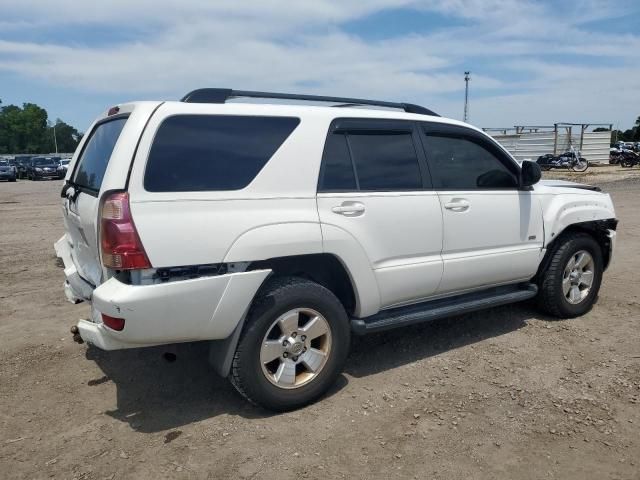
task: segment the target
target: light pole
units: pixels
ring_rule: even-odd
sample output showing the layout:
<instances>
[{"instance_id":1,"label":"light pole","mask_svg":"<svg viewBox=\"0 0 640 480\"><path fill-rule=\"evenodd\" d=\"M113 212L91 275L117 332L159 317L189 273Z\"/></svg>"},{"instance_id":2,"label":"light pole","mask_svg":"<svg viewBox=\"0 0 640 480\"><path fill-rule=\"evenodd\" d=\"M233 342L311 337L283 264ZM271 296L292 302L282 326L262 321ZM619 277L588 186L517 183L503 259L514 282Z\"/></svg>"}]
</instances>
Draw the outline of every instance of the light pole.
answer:
<instances>
[{"instance_id":1,"label":"light pole","mask_svg":"<svg viewBox=\"0 0 640 480\"><path fill-rule=\"evenodd\" d=\"M55 153L58 154L58 148L57 144L56 129L55 131L56 124L54 124L53 127L53 132L55 148Z\"/></svg>"},{"instance_id":2,"label":"light pole","mask_svg":"<svg viewBox=\"0 0 640 480\"><path fill-rule=\"evenodd\" d=\"M469 70L464 72L465 76L464 78L465 80L465 93L464 112L464 116L463 121L467 123L468 117L468 96L469 88L470 74Z\"/></svg>"}]
</instances>

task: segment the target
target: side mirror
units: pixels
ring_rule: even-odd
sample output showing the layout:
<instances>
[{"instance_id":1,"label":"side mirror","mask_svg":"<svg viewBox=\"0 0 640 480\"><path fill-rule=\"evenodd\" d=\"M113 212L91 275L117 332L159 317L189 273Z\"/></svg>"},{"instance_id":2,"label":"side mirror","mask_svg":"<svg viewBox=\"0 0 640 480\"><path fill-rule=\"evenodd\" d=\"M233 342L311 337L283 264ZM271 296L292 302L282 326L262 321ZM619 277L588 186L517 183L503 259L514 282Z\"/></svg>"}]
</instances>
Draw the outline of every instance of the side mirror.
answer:
<instances>
[{"instance_id":1,"label":"side mirror","mask_svg":"<svg viewBox=\"0 0 640 480\"><path fill-rule=\"evenodd\" d=\"M540 180L542 175L540 166L535 162L525 160L522 162L521 173L521 187L529 187L535 184Z\"/></svg>"}]
</instances>

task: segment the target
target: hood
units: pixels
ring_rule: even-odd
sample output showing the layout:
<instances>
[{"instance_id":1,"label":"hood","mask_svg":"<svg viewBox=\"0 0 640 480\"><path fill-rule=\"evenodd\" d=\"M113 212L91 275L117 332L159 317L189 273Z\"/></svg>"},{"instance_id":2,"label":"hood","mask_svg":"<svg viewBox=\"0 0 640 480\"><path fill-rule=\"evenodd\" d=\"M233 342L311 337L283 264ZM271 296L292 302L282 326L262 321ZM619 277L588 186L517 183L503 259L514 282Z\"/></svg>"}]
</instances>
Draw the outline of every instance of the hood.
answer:
<instances>
[{"instance_id":1,"label":"hood","mask_svg":"<svg viewBox=\"0 0 640 480\"><path fill-rule=\"evenodd\" d=\"M541 180L537 183L546 187L554 187L571 188L588 190L597 192L601 191L600 187L595 186L587 184L583 184L569 181L562 180L544 179L546 180Z\"/></svg>"},{"instance_id":2,"label":"hood","mask_svg":"<svg viewBox=\"0 0 640 480\"><path fill-rule=\"evenodd\" d=\"M7 171L12 171L13 169L13 167L12 166L4 165L0 165L0 171L4 172Z\"/></svg>"}]
</instances>

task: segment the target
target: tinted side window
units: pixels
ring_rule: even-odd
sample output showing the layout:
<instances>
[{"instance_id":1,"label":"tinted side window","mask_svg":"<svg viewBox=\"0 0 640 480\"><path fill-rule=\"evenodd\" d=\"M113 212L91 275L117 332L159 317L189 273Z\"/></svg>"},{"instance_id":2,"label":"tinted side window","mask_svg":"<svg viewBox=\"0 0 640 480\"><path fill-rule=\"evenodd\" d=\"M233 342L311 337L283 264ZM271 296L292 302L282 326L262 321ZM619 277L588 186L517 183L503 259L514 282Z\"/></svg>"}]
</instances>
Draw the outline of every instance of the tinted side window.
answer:
<instances>
[{"instance_id":1,"label":"tinted side window","mask_svg":"<svg viewBox=\"0 0 640 480\"><path fill-rule=\"evenodd\" d=\"M283 117L273 117L210 115L178 115L165 119L157 131L148 159L144 181L145 189L152 192L204 191L235 190L244 188L251 182L299 123L299 118Z\"/></svg>"},{"instance_id":2,"label":"tinted side window","mask_svg":"<svg viewBox=\"0 0 640 480\"><path fill-rule=\"evenodd\" d=\"M450 136L427 133L426 140L426 151L435 187L439 188L469 190L478 189L513 188L518 186L516 175L512 172L489 150L473 140L459 136Z\"/></svg>"},{"instance_id":3,"label":"tinted side window","mask_svg":"<svg viewBox=\"0 0 640 480\"><path fill-rule=\"evenodd\" d=\"M321 176L318 189L321 191L357 191L357 186L353 166L349 152L345 134L335 133L330 133L327 138L323 155Z\"/></svg>"},{"instance_id":4,"label":"tinted side window","mask_svg":"<svg viewBox=\"0 0 640 480\"><path fill-rule=\"evenodd\" d=\"M422 182L421 175L412 135L408 133L377 133L371 134L348 134L347 137L358 177L360 190L417 190L422 188Z\"/></svg>"},{"instance_id":5,"label":"tinted side window","mask_svg":"<svg viewBox=\"0 0 640 480\"><path fill-rule=\"evenodd\" d=\"M74 176L73 181L76 184L96 192L100 190L103 178L110 158L116 143L127 120L127 117L121 117L97 125L87 142L80 157Z\"/></svg>"}]
</instances>

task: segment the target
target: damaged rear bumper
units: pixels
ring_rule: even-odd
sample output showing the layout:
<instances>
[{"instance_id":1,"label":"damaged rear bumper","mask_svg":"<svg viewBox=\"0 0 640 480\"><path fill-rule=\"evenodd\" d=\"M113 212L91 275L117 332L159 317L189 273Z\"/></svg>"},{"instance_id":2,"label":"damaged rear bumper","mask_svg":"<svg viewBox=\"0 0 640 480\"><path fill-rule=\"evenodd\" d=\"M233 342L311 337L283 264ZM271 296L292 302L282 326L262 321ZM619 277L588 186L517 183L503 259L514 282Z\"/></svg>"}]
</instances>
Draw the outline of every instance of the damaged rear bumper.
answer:
<instances>
[{"instance_id":1,"label":"damaged rear bumper","mask_svg":"<svg viewBox=\"0 0 640 480\"><path fill-rule=\"evenodd\" d=\"M72 303L76 304L86 300L90 302L93 291L95 287L80 276L71 257L69 244L66 236L62 236L54 245L54 247L57 257L61 259L64 265L65 282L64 283L64 290L66 298Z\"/></svg>"},{"instance_id":2,"label":"damaged rear bumper","mask_svg":"<svg viewBox=\"0 0 640 480\"><path fill-rule=\"evenodd\" d=\"M95 288L79 276L65 248L64 237L56 245L56 251L65 264L65 292L71 301L84 300L91 302L91 318L80 320L77 325L79 334L83 340L105 350L113 350L191 341L224 339L229 337L244 316L256 292L271 270L259 270L145 285L132 285L123 283L115 278L111 278ZM126 320L124 327L120 332L107 327L102 320L102 314Z\"/></svg>"}]
</instances>

